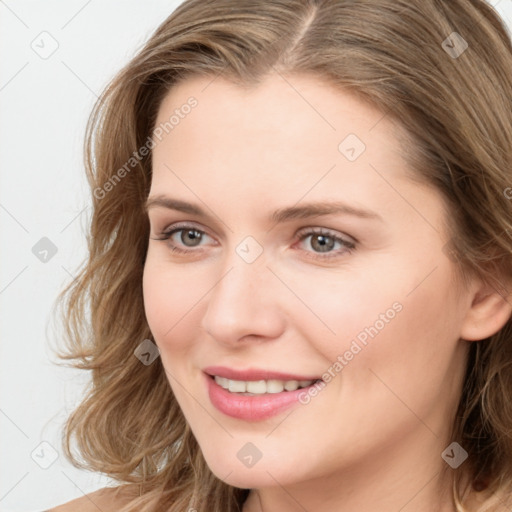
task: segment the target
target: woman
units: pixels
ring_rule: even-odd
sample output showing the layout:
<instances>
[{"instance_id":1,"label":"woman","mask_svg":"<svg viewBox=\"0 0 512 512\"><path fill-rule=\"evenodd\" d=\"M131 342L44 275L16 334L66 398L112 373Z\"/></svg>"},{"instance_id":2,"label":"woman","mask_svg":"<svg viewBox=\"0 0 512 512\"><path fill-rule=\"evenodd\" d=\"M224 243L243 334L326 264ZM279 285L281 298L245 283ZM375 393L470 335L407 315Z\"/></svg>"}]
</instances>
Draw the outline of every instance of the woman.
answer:
<instances>
[{"instance_id":1,"label":"woman","mask_svg":"<svg viewBox=\"0 0 512 512\"><path fill-rule=\"evenodd\" d=\"M269 2L188 0L170 16L105 91L90 120L87 142L87 169L95 208L88 237L90 256L78 279L64 291L69 347L64 357L93 372L92 390L67 422L65 449L75 465L108 474L120 483L53 510L191 511L458 511L509 510L512 487L512 338L510 293L512 216L509 202L512 179L512 46L501 20L482 0L299 0Z\"/></svg>"}]
</instances>

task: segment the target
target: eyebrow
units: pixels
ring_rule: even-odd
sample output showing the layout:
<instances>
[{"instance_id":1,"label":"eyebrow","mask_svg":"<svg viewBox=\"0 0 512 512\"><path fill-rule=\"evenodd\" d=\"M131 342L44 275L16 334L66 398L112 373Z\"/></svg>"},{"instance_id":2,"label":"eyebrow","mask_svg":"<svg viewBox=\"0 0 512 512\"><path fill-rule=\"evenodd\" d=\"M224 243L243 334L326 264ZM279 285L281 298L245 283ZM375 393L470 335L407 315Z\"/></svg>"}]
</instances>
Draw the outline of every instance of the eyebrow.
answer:
<instances>
[{"instance_id":1,"label":"eyebrow","mask_svg":"<svg viewBox=\"0 0 512 512\"><path fill-rule=\"evenodd\" d=\"M300 206L296 205L279 209L273 212L269 218L270 222L277 223L282 223L297 219L305 219L320 216L335 214L340 214L349 215L365 219L383 221L382 217L377 213L373 211L353 206L340 201L324 201L326 202L309 203L305 203ZM175 210L190 214L205 217L209 215L199 206L188 202L176 199L163 195L157 195L148 198L144 207L146 212L153 208L158 207Z\"/></svg>"}]
</instances>

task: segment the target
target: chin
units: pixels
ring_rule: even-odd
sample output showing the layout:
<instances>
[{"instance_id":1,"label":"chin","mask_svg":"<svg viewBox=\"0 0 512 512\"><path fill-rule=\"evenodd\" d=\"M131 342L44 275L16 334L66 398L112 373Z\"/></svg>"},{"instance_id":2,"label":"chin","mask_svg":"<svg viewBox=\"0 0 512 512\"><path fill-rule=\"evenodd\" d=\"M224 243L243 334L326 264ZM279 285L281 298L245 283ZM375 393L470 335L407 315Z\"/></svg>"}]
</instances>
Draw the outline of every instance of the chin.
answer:
<instances>
[{"instance_id":1,"label":"chin","mask_svg":"<svg viewBox=\"0 0 512 512\"><path fill-rule=\"evenodd\" d=\"M243 461L243 451L239 458L240 447L237 442L237 447L232 450L226 449L215 452L203 453L204 457L209 468L215 476L229 485L240 488L261 488L275 486L277 481L282 485L288 485L303 478L298 474L296 464L281 464L287 460L286 455L280 455L278 461L275 457L271 457L266 460L264 456L251 466L246 466ZM306 479L306 474L302 477Z\"/></svg>"},{"instance_id":2,"label":"chin","mask_svg":"<svg viewBox=\"0 0 512 512\"><path fill-rule=\"evenodd\" d=\"M282 482L280 478L276 478L275 471L270 470L271 477L264 466L257 469L256 467L250 468L234 467L231 465L226 464L212 465L208 464L210 469L215 476L229 485L234 487L247 489L268 487L276 485L276 479L281 484L286 484L290 482ZM292 471L290 467L288 474Z\"/></svg>"}]
</instances>

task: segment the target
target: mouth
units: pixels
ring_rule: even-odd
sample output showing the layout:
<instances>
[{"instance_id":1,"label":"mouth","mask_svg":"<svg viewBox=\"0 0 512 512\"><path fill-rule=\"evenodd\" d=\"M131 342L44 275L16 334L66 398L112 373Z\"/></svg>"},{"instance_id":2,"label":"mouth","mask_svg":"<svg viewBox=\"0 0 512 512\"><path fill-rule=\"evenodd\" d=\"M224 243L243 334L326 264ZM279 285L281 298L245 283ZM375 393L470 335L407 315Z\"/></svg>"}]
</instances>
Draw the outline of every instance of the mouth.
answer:
<instances>
[{"instance_id":1,"label":"mouth","mask_svg":"<svg viewBox=\"0 0 512 512\"><path fill-rule=\"evenodd\" d=\"M317 377L305 376L260 370L249 370L245 371L229 369L224 367L210 367L204 370L209 397L214 407L224 414L232 417L248 421L254 421L263 420L281 413L285 409L299 404L301 395L308 392L312 388L316 386L326 386L323 380Z\"/></svg>"},{"instance_id":2,"label":"mouth","mask_svg":"<svg viewBox=\"0 0 512 512\"><path fill-rule=\"evenodd\" d=\"M218 376L212 377L219 386L231 393L235 393L244 396L256 396L266 394L270 394L294 391L298 389L302 389L310 386L319 380L281 380L275 379L250 381L234 380Z\"/></svg>"},{"instance_id":3,"label":"mouth","mask_svg":"<svg viewBox=\"0 0 512 512\"><path fill-rule=\"evenodd\" d=\"M271 380L288 381L310 381L321 380L320 376L303 375L292 373L285 373L280 371L276 371L261 369L249 369L243 370L220 366L210 366L203 369L206 374L213 377L220 377L235 381L240 381L251 382L264 380L267 381Z\"/></svg>"}]
</instances>

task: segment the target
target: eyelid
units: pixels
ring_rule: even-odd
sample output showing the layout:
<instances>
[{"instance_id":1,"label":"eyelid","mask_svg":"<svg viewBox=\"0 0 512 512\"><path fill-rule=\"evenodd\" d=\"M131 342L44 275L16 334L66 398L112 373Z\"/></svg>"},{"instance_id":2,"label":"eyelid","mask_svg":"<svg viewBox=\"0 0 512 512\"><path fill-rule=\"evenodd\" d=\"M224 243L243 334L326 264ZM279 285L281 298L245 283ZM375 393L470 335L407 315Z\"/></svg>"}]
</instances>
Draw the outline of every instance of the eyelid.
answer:
<instances>
[{"instance_id":1,"label":"eyelid","mask_svg":"<svg viewBox=\"0 0 512 512\"><path fill-rule=\"evenodd\" d=\"M205 234L211 238L216 239L213 235L209 233L208 229L201 225L196 222L190 221L181 221L172 224L165 228L161 230L158 234L162 235L166 235L170 236L172 233L181 229L185 230L188 229L194 229L200 232Z\"/></svg>"},{"instance_id":2,"label":"eyelid","mask_svg":"<svg viewBox=\"0 0 512 512\"><path fill-rule=\"evenodd\" d=\"M294 236L299 237L304 234L319 234L333 237L334 238L339 239L346 243L355 245L359 244L359 240L352 236L345 234L333 229L316 226L308 226L300 229Z\"/></svg>"}]
</instances>

